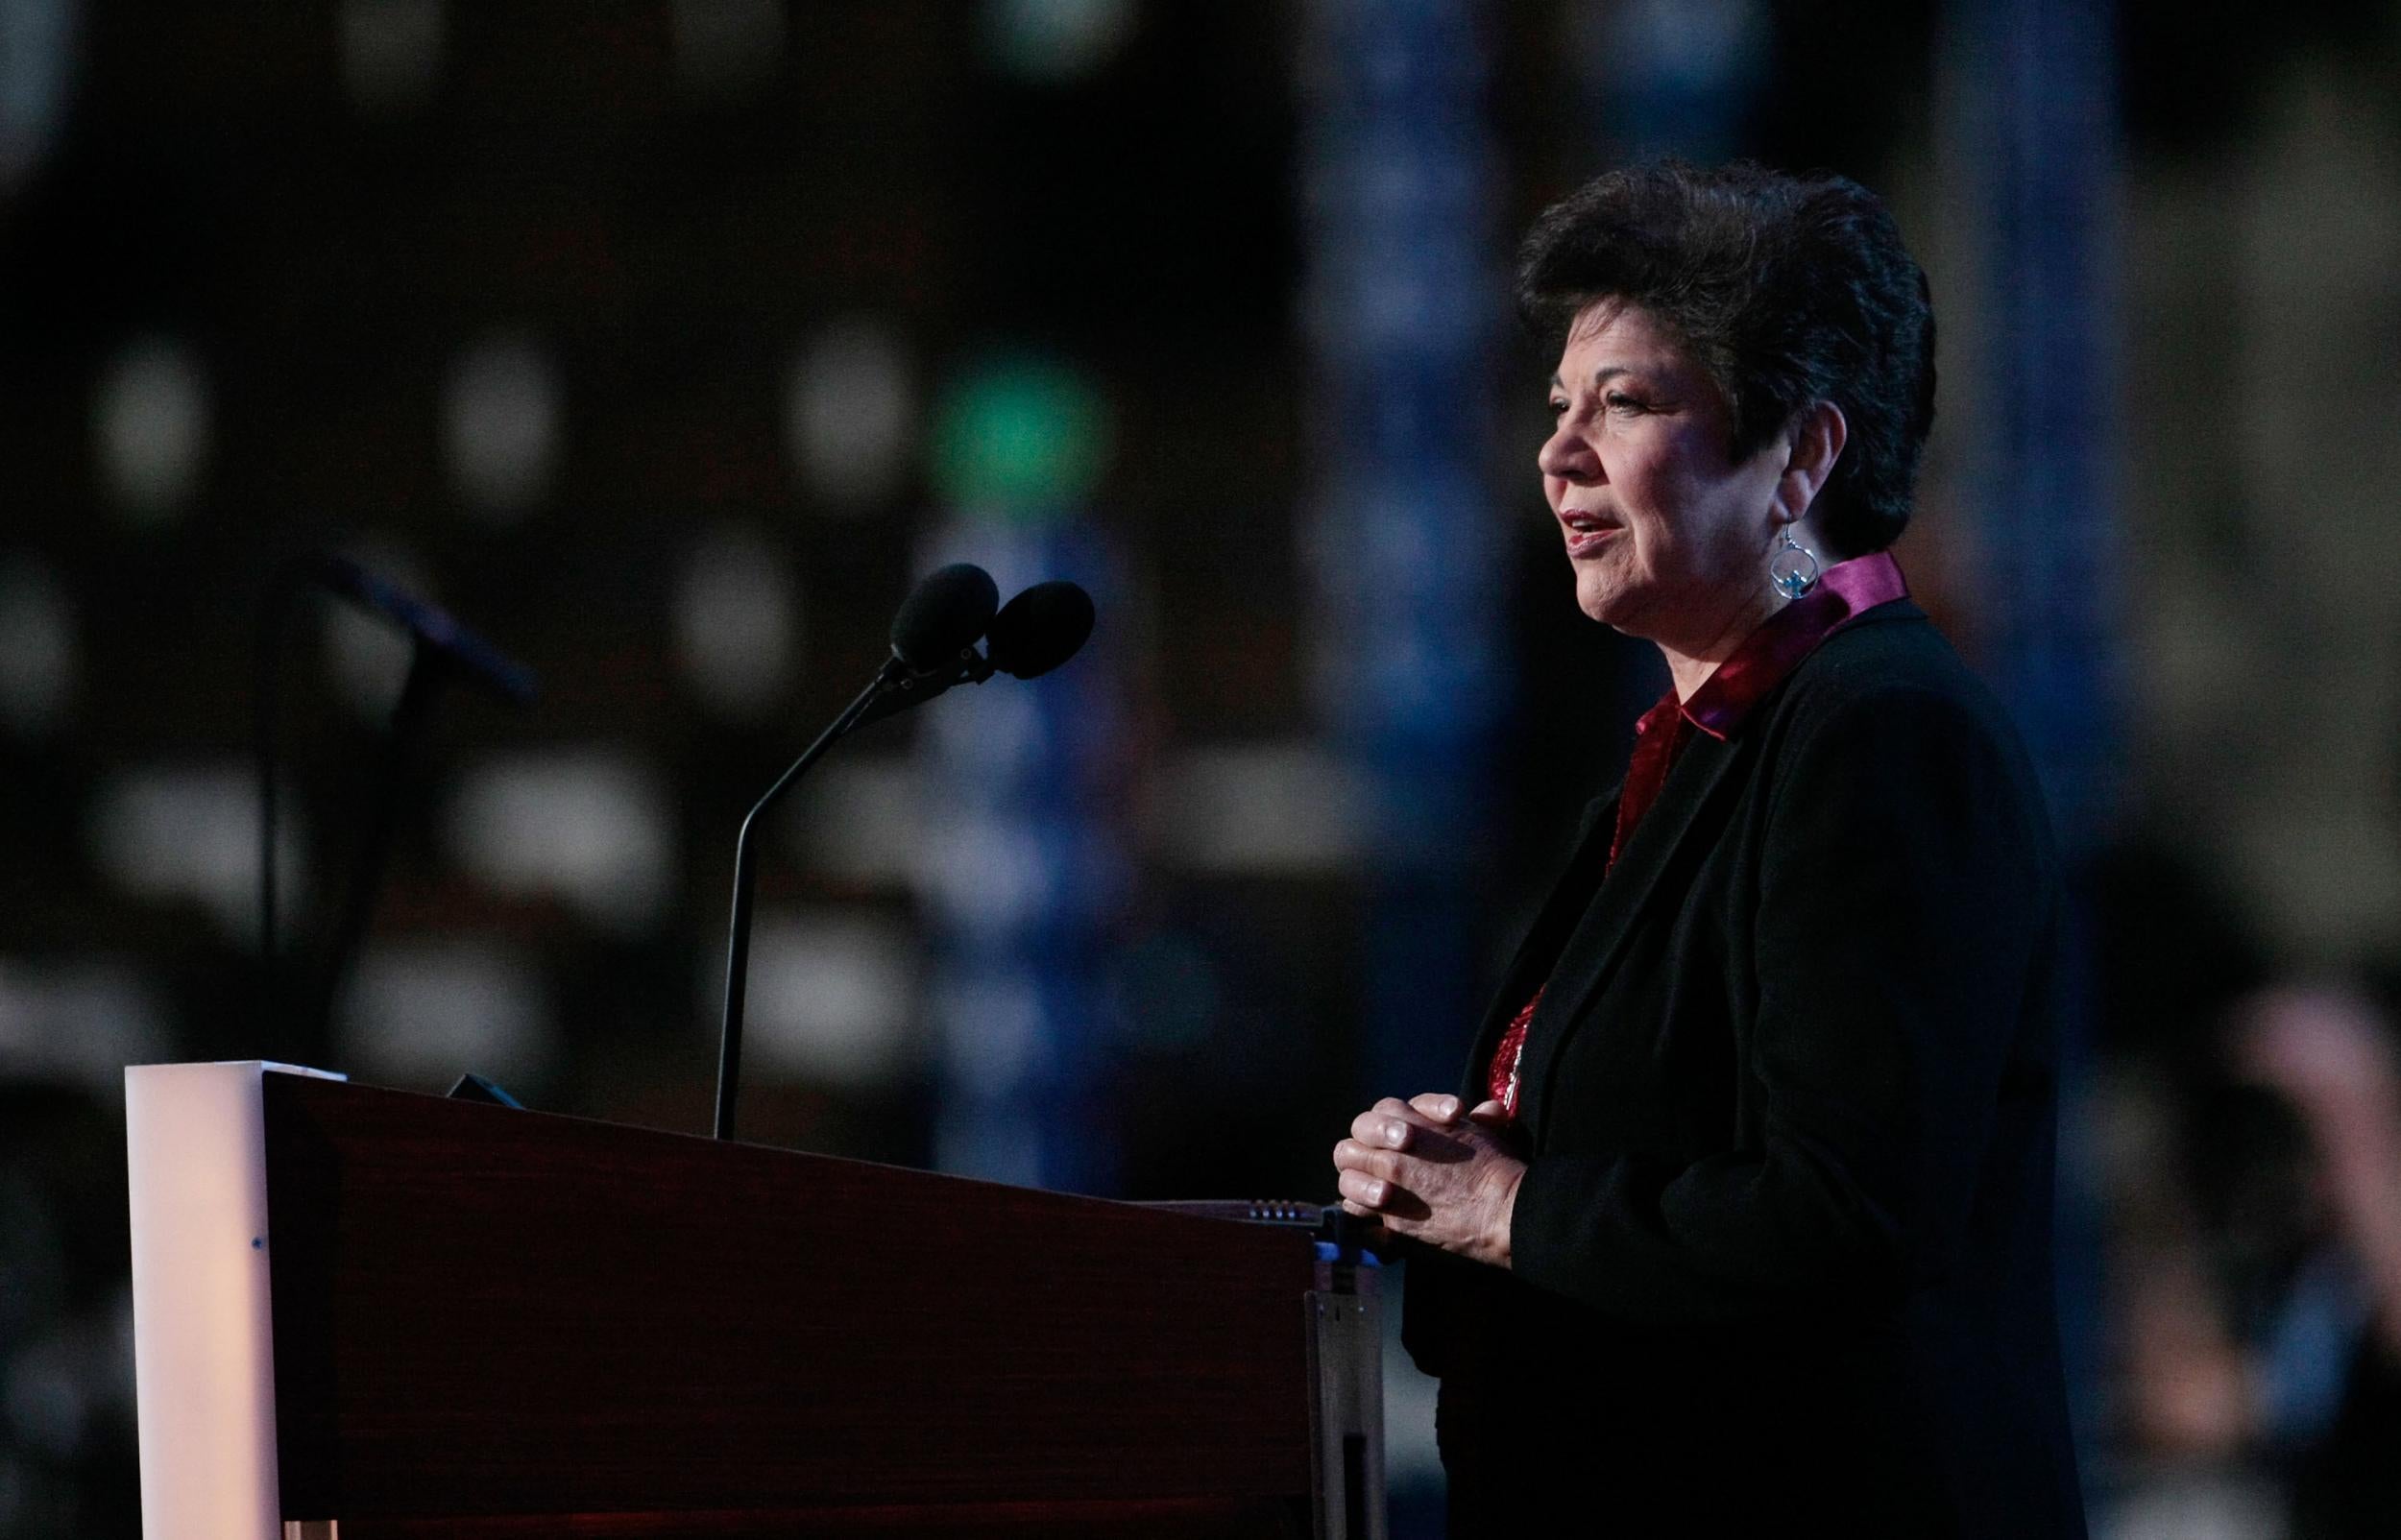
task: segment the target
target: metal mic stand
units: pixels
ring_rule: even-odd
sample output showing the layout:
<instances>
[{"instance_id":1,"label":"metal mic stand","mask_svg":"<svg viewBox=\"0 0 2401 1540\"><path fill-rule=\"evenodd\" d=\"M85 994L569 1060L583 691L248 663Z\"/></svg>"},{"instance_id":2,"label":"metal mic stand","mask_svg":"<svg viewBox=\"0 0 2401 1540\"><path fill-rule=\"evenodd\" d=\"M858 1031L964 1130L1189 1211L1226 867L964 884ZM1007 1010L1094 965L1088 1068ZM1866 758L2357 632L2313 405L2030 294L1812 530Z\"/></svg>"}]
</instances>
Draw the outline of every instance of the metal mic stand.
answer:
<instances>
[{"instance_id":1,"label":"metal mic stand","mask_svg":"<svg viewBox=\"0 0 2401 1540\"><path fill-rule=\"evenodd\" d=\"M756 854L752 837L763 814L885 695L914 682L897 658L887 661L873 680L835 719L752 807L741 824L738 839L714 1132L717 1140L733 1139L745 995L746 970L755 886Z\"/></svg>"},{"instance_id":2,"label":"metal mic stand","mask_svg":"<svg viewBox=\"0 0 2401 1540\"><path fill-rule=\"evenodd\" d=\"M446 659L420 638L413 644L410 667L390 721L380 782L369 814L367 829L324 971L312 1023L321 1034L329 1033L340 987L370 926L400 818L400 806L421 746L434 695L449 670Z\"/></svg>"}]
</instances>

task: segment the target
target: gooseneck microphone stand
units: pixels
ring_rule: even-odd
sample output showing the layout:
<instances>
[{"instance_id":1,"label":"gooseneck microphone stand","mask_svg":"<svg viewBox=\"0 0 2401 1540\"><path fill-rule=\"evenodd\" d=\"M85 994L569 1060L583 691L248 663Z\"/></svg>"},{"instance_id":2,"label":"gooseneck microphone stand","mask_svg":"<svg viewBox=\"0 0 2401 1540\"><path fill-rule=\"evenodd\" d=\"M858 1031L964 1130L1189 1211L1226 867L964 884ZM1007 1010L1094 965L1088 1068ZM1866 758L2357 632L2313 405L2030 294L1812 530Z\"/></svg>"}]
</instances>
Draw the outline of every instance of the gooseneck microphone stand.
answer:
<instances>
[{"instance_id":1,"label":"gooseneck microphone stand","mask_svg":"<svg viewBox=\"0 0 2401 1540\"><path fill-rule=\"evenodd\" d=\"M343 982L368 933L398 829L425 734L435 695L450 670L447 660L422 638L413 642L409 669L389 721L380 776L342 910L329 946L308 1026L321 1044L330 1029Z\"/></svg>"},{"instance_id":2,"label":"gooseneck microphone stand","mask_svg":"<svg viewBox=\"0 0 2401 1540\"><path fill-rule=\"evenodd\" d=\"M982 684L999 671L1029 679L1055 667L1080 647L1092 628L1090 597L1070 582L1037 584L1000 609L989 575L971 564L955 564L930 574L912 592L892 624L892 653L873 679L750 808L738 834L714 1134L720 1141L734 1136L756 871L754 834L764 814L839 739L859 726L922 704L962 683ZM989 633L990 652L978 652L976 642Z\"/></svg>"},{"instance_id":3,"label":"gooseneck microphone stand","mask_svg":"<svg viewBox=\"0 0 2401 1540\"><path fill-rule=\"evenodd\" d=\"M437 690L455 676L519 706L529 704L537 692L536 676L444 612L339 554L321 552L291 557L271 568L259 608L253 742L257 784L260 999L269 1054L296 1063L311 1062L323 1047L345 975L365 939ZM313 585L403 631L411 638L411 664L388 729L378 787L323 971L306 990L305 1014L293 1021L279 933L277 748L281 654L299 596Z\"/></svg>"},{"instance_id":4,"label":"gooseneck microphone stand","mask_svg":"<svg viewBox=\"0 0 2401 1540\"><path fill-rule=\"evenodd\" d=\"M714 1137L725 1141L733 1138L756 864L753 836L763 816L822 755L880 705L906 707L947 687L993 621L999 605L991 577L980 567L960 562L938 569L921 580L896 614L891 632L891 652L869 684L782 775L744 817L738 837Z\"/></svg>"},{"instance_id":5,"label":"gooseneck microphone stand","mask_svg":"<svg viewBox=\"0 0 2401 1540\"><path fill-rule=\"evenodd\" d=\"M833 721L751 808L740 825L737 842L734 887L714 1131L716 1140L730 1140L733 1136L745 995L746 967L755 886L756 857L753 835L763 815L882 697L909 676L898 658L887 661L874 679Z\"/></svg>"}]
</instances>

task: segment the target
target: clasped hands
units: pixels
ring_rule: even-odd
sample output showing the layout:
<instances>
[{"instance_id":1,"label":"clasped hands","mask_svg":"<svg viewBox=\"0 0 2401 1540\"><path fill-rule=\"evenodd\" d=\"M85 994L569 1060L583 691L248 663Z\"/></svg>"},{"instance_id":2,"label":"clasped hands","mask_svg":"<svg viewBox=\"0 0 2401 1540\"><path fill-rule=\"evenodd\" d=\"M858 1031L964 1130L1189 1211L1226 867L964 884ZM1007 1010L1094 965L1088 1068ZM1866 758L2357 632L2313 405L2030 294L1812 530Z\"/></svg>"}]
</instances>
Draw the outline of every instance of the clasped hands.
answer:
<instances>
[{"instance_id":1,"label":"clasped hands","mask_svg":"<svg viewBox=\"0 0 2401 1540\"><path fill-rule=\"evenodd\" d=\"M1359 1116L1332 1153L1344 1208L1352 1214L1379 1217L1389 1231L1469 1259L1507 1268L1511 1263L1511 1222L1516 1195L1527 1166L1510 1150L1512 1136L1498 1101L1487 1101L1464 1112L1459 1096L1427 1093L1405 1102L1389 1096Z\"/></svg>"}]
</instances>

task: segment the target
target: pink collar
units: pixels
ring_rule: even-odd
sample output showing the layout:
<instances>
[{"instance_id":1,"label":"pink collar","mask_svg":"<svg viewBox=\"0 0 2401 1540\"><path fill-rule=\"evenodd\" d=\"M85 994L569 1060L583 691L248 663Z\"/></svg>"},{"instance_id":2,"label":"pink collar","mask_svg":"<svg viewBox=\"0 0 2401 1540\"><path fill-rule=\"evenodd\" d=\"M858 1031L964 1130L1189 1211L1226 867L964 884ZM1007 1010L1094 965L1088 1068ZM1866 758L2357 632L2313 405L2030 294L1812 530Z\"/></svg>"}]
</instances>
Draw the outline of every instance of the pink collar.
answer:
<instances>
[{"instance_id":1,"label":"pink collar","mask_svg":"<svg viewBox=\"0 0 2401 1540\"><path fill-rule=\"evenodd\" d=\"M1904 577L1889 552L1880 551L1839 563L1827 569L1811 592L1784 606L1742 642L1683 705L1682 713L1694 727L1722 741L1737 729L1744 716L1818 646L1867 610L1908 595Z\"/></svg>"}]
</instances>

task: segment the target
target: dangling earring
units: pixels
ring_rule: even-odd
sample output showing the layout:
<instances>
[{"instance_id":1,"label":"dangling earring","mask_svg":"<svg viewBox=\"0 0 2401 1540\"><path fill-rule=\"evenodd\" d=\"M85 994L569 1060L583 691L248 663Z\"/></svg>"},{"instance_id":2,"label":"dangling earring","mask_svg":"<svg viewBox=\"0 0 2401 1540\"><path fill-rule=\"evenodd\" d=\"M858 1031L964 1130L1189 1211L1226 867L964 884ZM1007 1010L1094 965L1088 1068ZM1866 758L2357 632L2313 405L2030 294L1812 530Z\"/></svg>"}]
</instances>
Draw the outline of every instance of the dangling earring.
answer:
<instances>
[{"instance_id":1,"label":"dangling earring","mask_svg":"<svg viewBox=\"0 0 2401 1540\"><path fill-rule=\"evenodd\" d=\"M1794 541L1788 525L1780 529L1781 543L1770 555L1768 565L1771 586L1787 600L1797 600L1810 591L1817 584L1821 565L1813 553Z\"/></svg>"}]
</instances>

